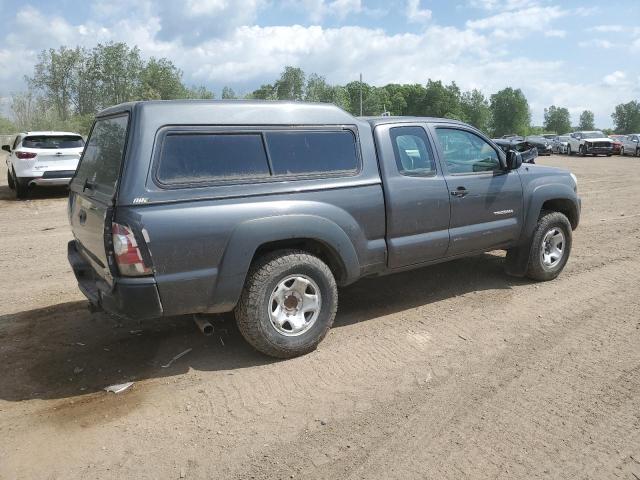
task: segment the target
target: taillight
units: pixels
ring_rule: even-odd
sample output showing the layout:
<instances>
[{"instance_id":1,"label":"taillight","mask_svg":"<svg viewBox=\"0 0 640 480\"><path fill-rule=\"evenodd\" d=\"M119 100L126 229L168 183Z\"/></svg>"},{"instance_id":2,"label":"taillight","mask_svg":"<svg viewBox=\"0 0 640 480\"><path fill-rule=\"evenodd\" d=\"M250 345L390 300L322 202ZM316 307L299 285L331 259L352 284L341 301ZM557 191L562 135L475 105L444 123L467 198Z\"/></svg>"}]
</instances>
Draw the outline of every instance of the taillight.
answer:
<instances>
[{"instance_id":1,"label":"taillight","mask_svg":"<svg viewBox=\"0 0 640 480\"><path fill-rule=\"evenodd\" d=\"M134 235L130 228L114 222L112 225L112 231L113 245L116 263L120 272L123 276L136 276L149 275L153 272L150 267L146 265L143 259L138 245Z\"/></svg>"},{"instance_id":2,"label":"taillight","mask_svg":"<svg viewBox=\"0 0 640 480\"><path fill-rule=\"evenodd\" d=\"M18 159L30 159L35 158L37 154L32 152L27 152L17 151L19 152L15 152Z\"/></svg>"}]
</instances>

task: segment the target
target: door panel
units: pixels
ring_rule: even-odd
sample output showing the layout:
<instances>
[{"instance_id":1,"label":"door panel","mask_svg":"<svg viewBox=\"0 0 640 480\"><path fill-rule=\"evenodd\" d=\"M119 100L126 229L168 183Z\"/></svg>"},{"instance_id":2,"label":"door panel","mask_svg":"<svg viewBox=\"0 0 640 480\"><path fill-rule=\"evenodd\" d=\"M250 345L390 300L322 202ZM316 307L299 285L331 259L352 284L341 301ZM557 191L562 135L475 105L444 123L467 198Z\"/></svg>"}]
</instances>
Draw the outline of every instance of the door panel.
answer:
<instances>
[{"instance_id":1,"label":"door panel","mask_svg":"<svg viewBox=\"0 0 640 480\"><path fill-rule=\"evenodd\" d=\"M483 251L513 243L519 238L522 221L523 206L521 181L517 171L504 171L501 156L488 141L474 132L456 126L435 128L434 136L438 139L438 150L445 173L445 178L450 191L451 201L450 242L448 255L456 255L476 251Z\"/></svg>"},{"instance_id":2,"label":"door panel","mask_svg":"<svg viewBox=\"0 0 640 480\"><path fill-rule=\"evenodd\" d=\"M380 158L380 165L385 179L385 200L387 212L387 224L388 264L390 268L398 268L445 257L449 242L449 227L450 203L448 190L444 179L435 159L433 147L423 126L417 124L400 126L380 125L375 129L375 136Z\"/></svg>"}]
</instances>

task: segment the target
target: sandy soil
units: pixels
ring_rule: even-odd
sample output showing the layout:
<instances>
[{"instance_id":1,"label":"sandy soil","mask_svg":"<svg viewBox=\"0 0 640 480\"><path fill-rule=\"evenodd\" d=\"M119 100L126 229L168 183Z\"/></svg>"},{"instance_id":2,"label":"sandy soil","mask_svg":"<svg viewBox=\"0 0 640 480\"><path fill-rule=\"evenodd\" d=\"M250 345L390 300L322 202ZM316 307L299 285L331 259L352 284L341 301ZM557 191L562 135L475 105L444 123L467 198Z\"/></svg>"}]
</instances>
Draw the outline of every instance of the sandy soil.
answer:
<instances>
[{"instance_id":1,"label":"sandy soil","mask_svg":"<svg viewBox=\"0 0 640 480\"><path fill-rule=\"evenodd\" d=\"M386 278L363 281L341 291L341 303L335 327L315 353L294 360L275 361L256 353L242 340L230 316L215 317L215 336L204 338L187 317L141 323L120 321L88 311L66 261L67 224L65 192L40 192L28 202L16 202L3 179L0 192L0 478L306 478L422 478L445 479L478 478L506 479L519 478L640 479L640 158L580 158L552 157L539 163L569 167L579 176L583 206L582 224L575 234L573 255L564 273L556 281L539 284L503 275L501 254L488 254ZM133 388L119 395L103 392L105 385L135 380ZM188 347L193 350L166 369L161 366Z\"/></svg>"}]
</instances>

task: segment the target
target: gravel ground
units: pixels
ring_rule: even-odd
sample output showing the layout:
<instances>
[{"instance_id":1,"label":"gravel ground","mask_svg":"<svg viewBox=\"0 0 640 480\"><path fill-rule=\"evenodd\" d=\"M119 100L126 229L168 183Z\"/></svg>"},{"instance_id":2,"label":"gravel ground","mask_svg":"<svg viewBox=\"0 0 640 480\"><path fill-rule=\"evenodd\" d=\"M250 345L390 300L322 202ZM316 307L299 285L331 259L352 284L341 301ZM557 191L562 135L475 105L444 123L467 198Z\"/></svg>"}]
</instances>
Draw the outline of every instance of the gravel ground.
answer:
<instances>
[{"instance_id":1,"label":"gravel ground","mask_svg":"<svg viewBox=\"0 0 640 480\"><path fill-rule=\"evenodd\" d=\"M65 191L39 192L29 201L17 202L3 180L0 191L0 478L233 478L497 479L530 478L640 479L640 158L550 158L539 163L568 167L579 177L584 213L569 264L557 281L539 284L508 277L502 273L503 253L493 253L388 277L362 281L340 291L340 307L334 328L316 352L294 360L274 361L253 351L241 338L231 316L214 317L215 335L204 338L188 317L141 323L122 321L88 311L66 261L67 224ZM134 380L132 389L117 395L102 391L106 385ZM185 349L193 349L168 368L161 367Z\"/></svg>"}]
</instances>

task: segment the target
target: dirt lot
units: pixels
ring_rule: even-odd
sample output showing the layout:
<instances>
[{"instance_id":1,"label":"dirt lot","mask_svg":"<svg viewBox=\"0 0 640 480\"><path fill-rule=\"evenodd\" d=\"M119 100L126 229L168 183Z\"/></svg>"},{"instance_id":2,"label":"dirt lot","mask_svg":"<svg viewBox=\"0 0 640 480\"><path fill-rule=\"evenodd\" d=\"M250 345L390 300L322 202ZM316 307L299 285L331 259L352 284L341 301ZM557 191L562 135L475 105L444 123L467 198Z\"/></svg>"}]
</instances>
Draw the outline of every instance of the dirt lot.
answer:
<instances>
[{"instance_id":1,"label":"dirt lot","mask_svg":"<svg viewBox=\"0 0 640 480\"><path fill-rule=\"evenodd\" d=\"M14 201L5 181L0 189L0 478L398 478L615 478L640 479L640 158L551 158L539 163L570 167L578 176L584 205L582 223L575 235L573 256L558 280L540 285L502 274L502 254L492 254L356 284L343 290L336 324L317 352L295 360L275 361L256 353L242 340L230 316L216 318L214 337L202 337L188 317L138 324L88 312L66 261L67 224L65 192L44 192L25 202ZM134 379L137 383L123 395L106 394L104 386ZM193 349L166 369L161 366L187 348Z\"/></svg>"}]
</instances>

